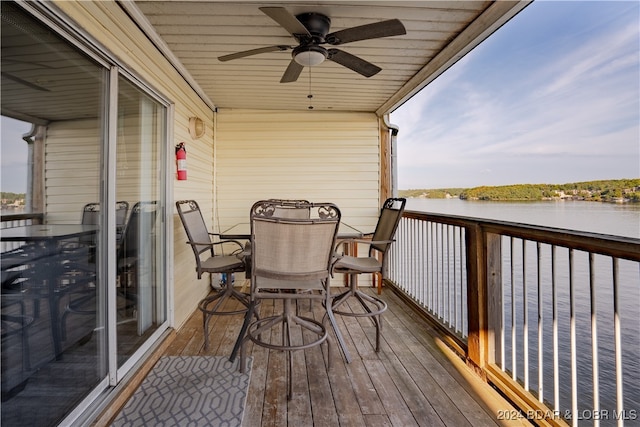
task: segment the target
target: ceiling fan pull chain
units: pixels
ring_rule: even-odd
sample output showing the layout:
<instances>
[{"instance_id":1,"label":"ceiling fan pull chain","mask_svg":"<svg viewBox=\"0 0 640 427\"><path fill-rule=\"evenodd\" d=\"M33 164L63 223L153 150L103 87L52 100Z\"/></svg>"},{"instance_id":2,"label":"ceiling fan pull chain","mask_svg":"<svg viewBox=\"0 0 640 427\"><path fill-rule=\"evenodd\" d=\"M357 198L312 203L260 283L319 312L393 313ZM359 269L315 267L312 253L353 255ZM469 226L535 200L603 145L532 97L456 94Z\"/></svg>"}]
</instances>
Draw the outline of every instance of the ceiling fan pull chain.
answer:
<instances>
[{"instance_id":1,"label":"ceiling fan pull chain","mask_svg":"<svg viewBox=\"0 0 640 427\"><path fill-rule=\"evenodd\" d=\"M314 108L311 101L313 97L313 95L311 91L311 67L306 67L308 68L309 76L309 89L307 97L309 100L309 104L308 109L311 110Z\"/></svg>"}]
</instances>

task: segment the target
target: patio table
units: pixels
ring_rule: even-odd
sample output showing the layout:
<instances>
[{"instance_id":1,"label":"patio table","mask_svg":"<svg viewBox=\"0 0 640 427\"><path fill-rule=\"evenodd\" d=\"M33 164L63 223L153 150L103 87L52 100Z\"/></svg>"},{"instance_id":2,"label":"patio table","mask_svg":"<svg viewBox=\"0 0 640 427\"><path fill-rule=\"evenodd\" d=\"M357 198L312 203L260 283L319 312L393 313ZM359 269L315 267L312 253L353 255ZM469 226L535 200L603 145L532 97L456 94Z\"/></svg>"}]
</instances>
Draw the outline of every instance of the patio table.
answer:
<instances>
[{"instance_id":1,"label":"patio table","mask_svg":"<svg viewBox=\"0 0 640 427\"><path fill-rule=\"evenodd\" d=\"M250 223L238 223L219 233L219 237L224 240L249 240L251 237ZM337 236L337 240L348 239L361 238L366 234L354 227L341 221Z\"/></svg>"},{"instance_id":2,"label":"patio table","mask_svg":"<svg viewBox=\"0 0 640 427\"><path fill-rule=\"evenodd\" d=\"M45 276L54 278L47 281L48 298L55 357L58 359L62 353L61 332L58 326L59 309L57 300L54 296L56 283L56 279L62 272L61 257L57 256L61 251L59 246L61 242L83 236L94 234L98 231L98 226L94 225L74 224L32 224L0 230L0 241L15 242L24 242L34 244L35 252L31 257L16 257L12 256L2 257L2 270L15 268L28 262L37 264Z\"/></svg>"}]
</instances>

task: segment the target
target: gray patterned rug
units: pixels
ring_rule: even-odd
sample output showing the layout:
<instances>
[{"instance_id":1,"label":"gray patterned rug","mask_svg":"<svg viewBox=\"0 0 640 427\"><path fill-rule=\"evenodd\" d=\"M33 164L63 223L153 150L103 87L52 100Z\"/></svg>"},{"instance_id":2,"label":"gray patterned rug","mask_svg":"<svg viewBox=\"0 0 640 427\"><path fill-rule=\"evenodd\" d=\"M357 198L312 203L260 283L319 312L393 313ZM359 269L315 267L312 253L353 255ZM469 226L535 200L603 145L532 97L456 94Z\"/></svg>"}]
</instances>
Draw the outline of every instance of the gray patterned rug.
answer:
<instances>
[{"instance_id":1,"label":"gray patterned rug","mask_svg":"<svg viewBox=\"0 0 640 427\"><path fill-rule=\"evenodd\" d=\"M213 356L165 356L160 359L113 422L113 426L122 427L145 426L241 426L249 383L252 359L247 360L247 369L243 375L238 370L238 360L232 364L227 357Z\"/></svg>"}]
</instances>

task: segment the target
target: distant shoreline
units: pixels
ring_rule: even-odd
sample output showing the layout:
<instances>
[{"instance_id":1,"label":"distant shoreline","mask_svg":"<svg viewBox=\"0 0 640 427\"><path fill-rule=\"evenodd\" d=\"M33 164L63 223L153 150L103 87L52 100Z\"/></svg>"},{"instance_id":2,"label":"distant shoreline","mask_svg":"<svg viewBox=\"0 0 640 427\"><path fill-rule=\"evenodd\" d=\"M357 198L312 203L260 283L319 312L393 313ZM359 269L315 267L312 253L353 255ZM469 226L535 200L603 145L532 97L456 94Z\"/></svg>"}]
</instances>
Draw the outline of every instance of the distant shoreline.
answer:
<instances>
[{"instance_id":1,"label":"distant shoreline","mask_svg":"<svg viewBox=\"0 0 640 427\"><path fill-rule=\"evenodd\" d=\"M399 195L403 197L416 198L446 199L457 198L464 200L493 201L546 201L568 200L593 201L615 203L633 203L640 202L640 178L635 179L605 180L560 184L522 184L499 186L483 186L471 188L412 189L408 190L399 190Z\"/></svg>"}]
</instances>

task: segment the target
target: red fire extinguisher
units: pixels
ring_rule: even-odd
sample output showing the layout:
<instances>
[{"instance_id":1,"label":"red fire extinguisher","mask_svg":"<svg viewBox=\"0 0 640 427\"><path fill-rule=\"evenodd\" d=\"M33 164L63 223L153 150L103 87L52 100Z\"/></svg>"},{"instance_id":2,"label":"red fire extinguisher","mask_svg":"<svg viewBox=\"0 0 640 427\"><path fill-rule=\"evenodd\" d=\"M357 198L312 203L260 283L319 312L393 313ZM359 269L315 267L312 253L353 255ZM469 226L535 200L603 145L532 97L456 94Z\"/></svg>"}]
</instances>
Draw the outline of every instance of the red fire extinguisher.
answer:
<instances>
[{"instance_id":1,"label":"red fire extinguisher","mask_svg":"<svg viewBox=\"0 0 640 427\"><path fill-rule=\"evenodd\" d=\"M180 142L182 143L177 144L175 148L176 152L177 176L177 180L187 180L186 155L186 151L185 142Z\"/></svg>"}]
</instances>

